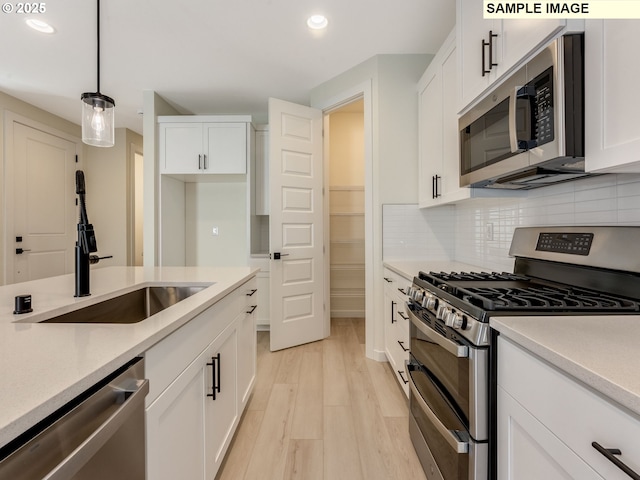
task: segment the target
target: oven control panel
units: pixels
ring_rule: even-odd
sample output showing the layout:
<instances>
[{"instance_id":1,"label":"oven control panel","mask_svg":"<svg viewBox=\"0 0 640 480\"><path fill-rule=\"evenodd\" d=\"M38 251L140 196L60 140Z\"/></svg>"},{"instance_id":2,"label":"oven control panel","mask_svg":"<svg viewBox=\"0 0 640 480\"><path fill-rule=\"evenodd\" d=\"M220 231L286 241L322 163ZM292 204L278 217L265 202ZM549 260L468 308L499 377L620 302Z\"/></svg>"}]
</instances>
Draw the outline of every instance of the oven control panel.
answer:
<instances>
[{"instance_id":1,"label":"oven control panel","mask_svg":"<svg viewBox=\"0 0 640 480\"><path fill-rule=\"evenodd\" d=\"M538 237L536 248L537 251L551 252L586 256L589 255L593 241L594 233L549 233L541 232Z\"/></svg>"}]
</instances>

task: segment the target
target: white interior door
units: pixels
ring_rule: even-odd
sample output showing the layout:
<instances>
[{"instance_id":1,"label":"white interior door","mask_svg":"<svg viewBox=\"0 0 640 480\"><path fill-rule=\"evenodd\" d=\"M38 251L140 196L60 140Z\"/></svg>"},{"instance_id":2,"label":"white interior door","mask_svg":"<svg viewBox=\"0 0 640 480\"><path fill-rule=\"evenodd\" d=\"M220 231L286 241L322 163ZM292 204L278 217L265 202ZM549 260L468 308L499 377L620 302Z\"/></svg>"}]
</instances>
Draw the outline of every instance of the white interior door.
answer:
<instances>
[{"instance_id":1,"label":"white interior door","mask_svg":"<svg viewBox=\"0 0 640 480\"><path fill-rule=\"evenodd\" d=\"M77 166L75 161L76 143L19 123L13 122L13 155L9 155L6 166L7 213L8 217L6 245L7 273L7 283L14 283L70 273L74 267L74 249L76 236L75 173Z\"/></svg>"},{"instance_id":2,"label":"white interior door","mask_svg":"<svg viewBox=\"0 0 640 480\"><path fill-rule=\"evenodd\" d=\"M269 102L270 212L270 248L271 254L270 277L270 339L272 351L294 346L322 339L324 335L323 205L322 116L320 110L271 98Z\"/></svg>"}]
</instances>

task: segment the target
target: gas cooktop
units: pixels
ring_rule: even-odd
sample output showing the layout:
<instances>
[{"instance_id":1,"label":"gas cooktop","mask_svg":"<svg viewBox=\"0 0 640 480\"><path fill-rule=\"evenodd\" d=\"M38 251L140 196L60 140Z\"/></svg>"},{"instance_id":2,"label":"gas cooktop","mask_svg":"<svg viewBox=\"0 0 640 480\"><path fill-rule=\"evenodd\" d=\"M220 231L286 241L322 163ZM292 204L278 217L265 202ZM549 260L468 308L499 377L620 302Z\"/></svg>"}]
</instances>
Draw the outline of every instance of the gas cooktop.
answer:
<instances>
[{"instance_id":1,"label":"gas cooktop","mask_svg":"<svg viewBox=\"0 0 640 480\"><path fill-rule=\"evenodd\" d=\"M491 312L506 310L510 311L569 312L600 312L613 313L636 312L640 311L640 303L631 299L574 286L566 285L506 272L438 272L420 273L419 277L422 281L469 305Z\"/></svg>"}]
</instances>

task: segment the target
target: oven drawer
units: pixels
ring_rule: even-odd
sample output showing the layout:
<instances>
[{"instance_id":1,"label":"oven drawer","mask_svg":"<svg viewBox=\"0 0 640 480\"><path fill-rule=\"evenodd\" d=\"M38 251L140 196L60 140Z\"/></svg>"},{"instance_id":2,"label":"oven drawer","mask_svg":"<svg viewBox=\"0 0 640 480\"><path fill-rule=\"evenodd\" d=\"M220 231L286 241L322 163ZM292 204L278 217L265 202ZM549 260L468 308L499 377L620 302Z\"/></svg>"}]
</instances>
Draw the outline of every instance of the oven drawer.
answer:
<instances>
[{"instance_id":1,"label":"oven drawer","mask_svg":"<svg viewBox=\"0 0 640 480\"><path fill-rule=\"evenodd\" d=\"M488 473L488 443L475 441L469 435L453 410L448 407L445 399L433 393L438 389L424 371L409 364L408 369L410 393L410 428L411 438L429 480L486 480ZM439 404L434 406L428 403L425 397ZM422 395L429 388L430 393Z\"/></svg>"},{"instance_id":2,"label":"oven drawer","mask_svg":"<svg viewBox=\"0 0 640 480\"><path fill-rule=\"evenodd\" d=\"M533 355L501 336L498 342L498 385L508 393L565 444L602 476L608 480L628 480L630 477L617 467L593 446L594 442L607 449L619 449L622 454L614 456L640 475L640 419L628 413L601 396L544 361ZM498 418L502 417L500 404L498 404ZM507 439L498 439L499 444Z\"/></svg>"}]
</instances>

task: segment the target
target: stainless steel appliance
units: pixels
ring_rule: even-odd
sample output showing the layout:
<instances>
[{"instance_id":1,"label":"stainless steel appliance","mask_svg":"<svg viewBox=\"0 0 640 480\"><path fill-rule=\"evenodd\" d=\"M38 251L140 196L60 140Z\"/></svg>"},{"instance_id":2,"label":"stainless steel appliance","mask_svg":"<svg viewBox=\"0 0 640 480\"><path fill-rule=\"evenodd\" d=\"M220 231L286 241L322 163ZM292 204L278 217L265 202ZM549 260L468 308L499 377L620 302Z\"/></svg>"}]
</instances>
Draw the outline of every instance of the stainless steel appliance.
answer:
<instances>
[{"instance_id":1,"label":"stainless steel appliance","mask_svg":"<svg viewBox=\"0 0 640 480\"><path fill-rule=\"evenodd\" d=\"M511 75L459 119L460 143L460 186L512 189L530 189L585 176L584 167L584 61L583 34L573 34L560 37Z\"/></svg>"},{"instance_id":2,"label":"stainless steel appliance","mask_svg":"<svg viewBox=\"0 0 640 480\"><path fill-rule=\"evenodd\" d=\"M144 480L146 475L145 460L145 442L144 399L149 389L148 380L144 380L144 362L142 358L136 358L13 441L0 449L0 480L112 480L116 478L126 480Z\"/></svg>"},{"instance_id":3,"label":"stainless steel appliance","mask_svg":"<svg viewBox=\"0 0 640 480\"><path fill-rule=\"evenodd\" d=\"M408 310L410 314L410 359L407 365L410 388L410 436L429 480L482 480L495 478L496 425L495 420L495 350L492 346L498 334L489 328L489 317L498 316L638 314L640 310L640 256L624 254L633 246L640 244L640 227L586 227L530 227L515 229L510 252L516 259L513 273L466 272L456 273L419 272L409 289Z\"/></svg>"}]
</instances>

